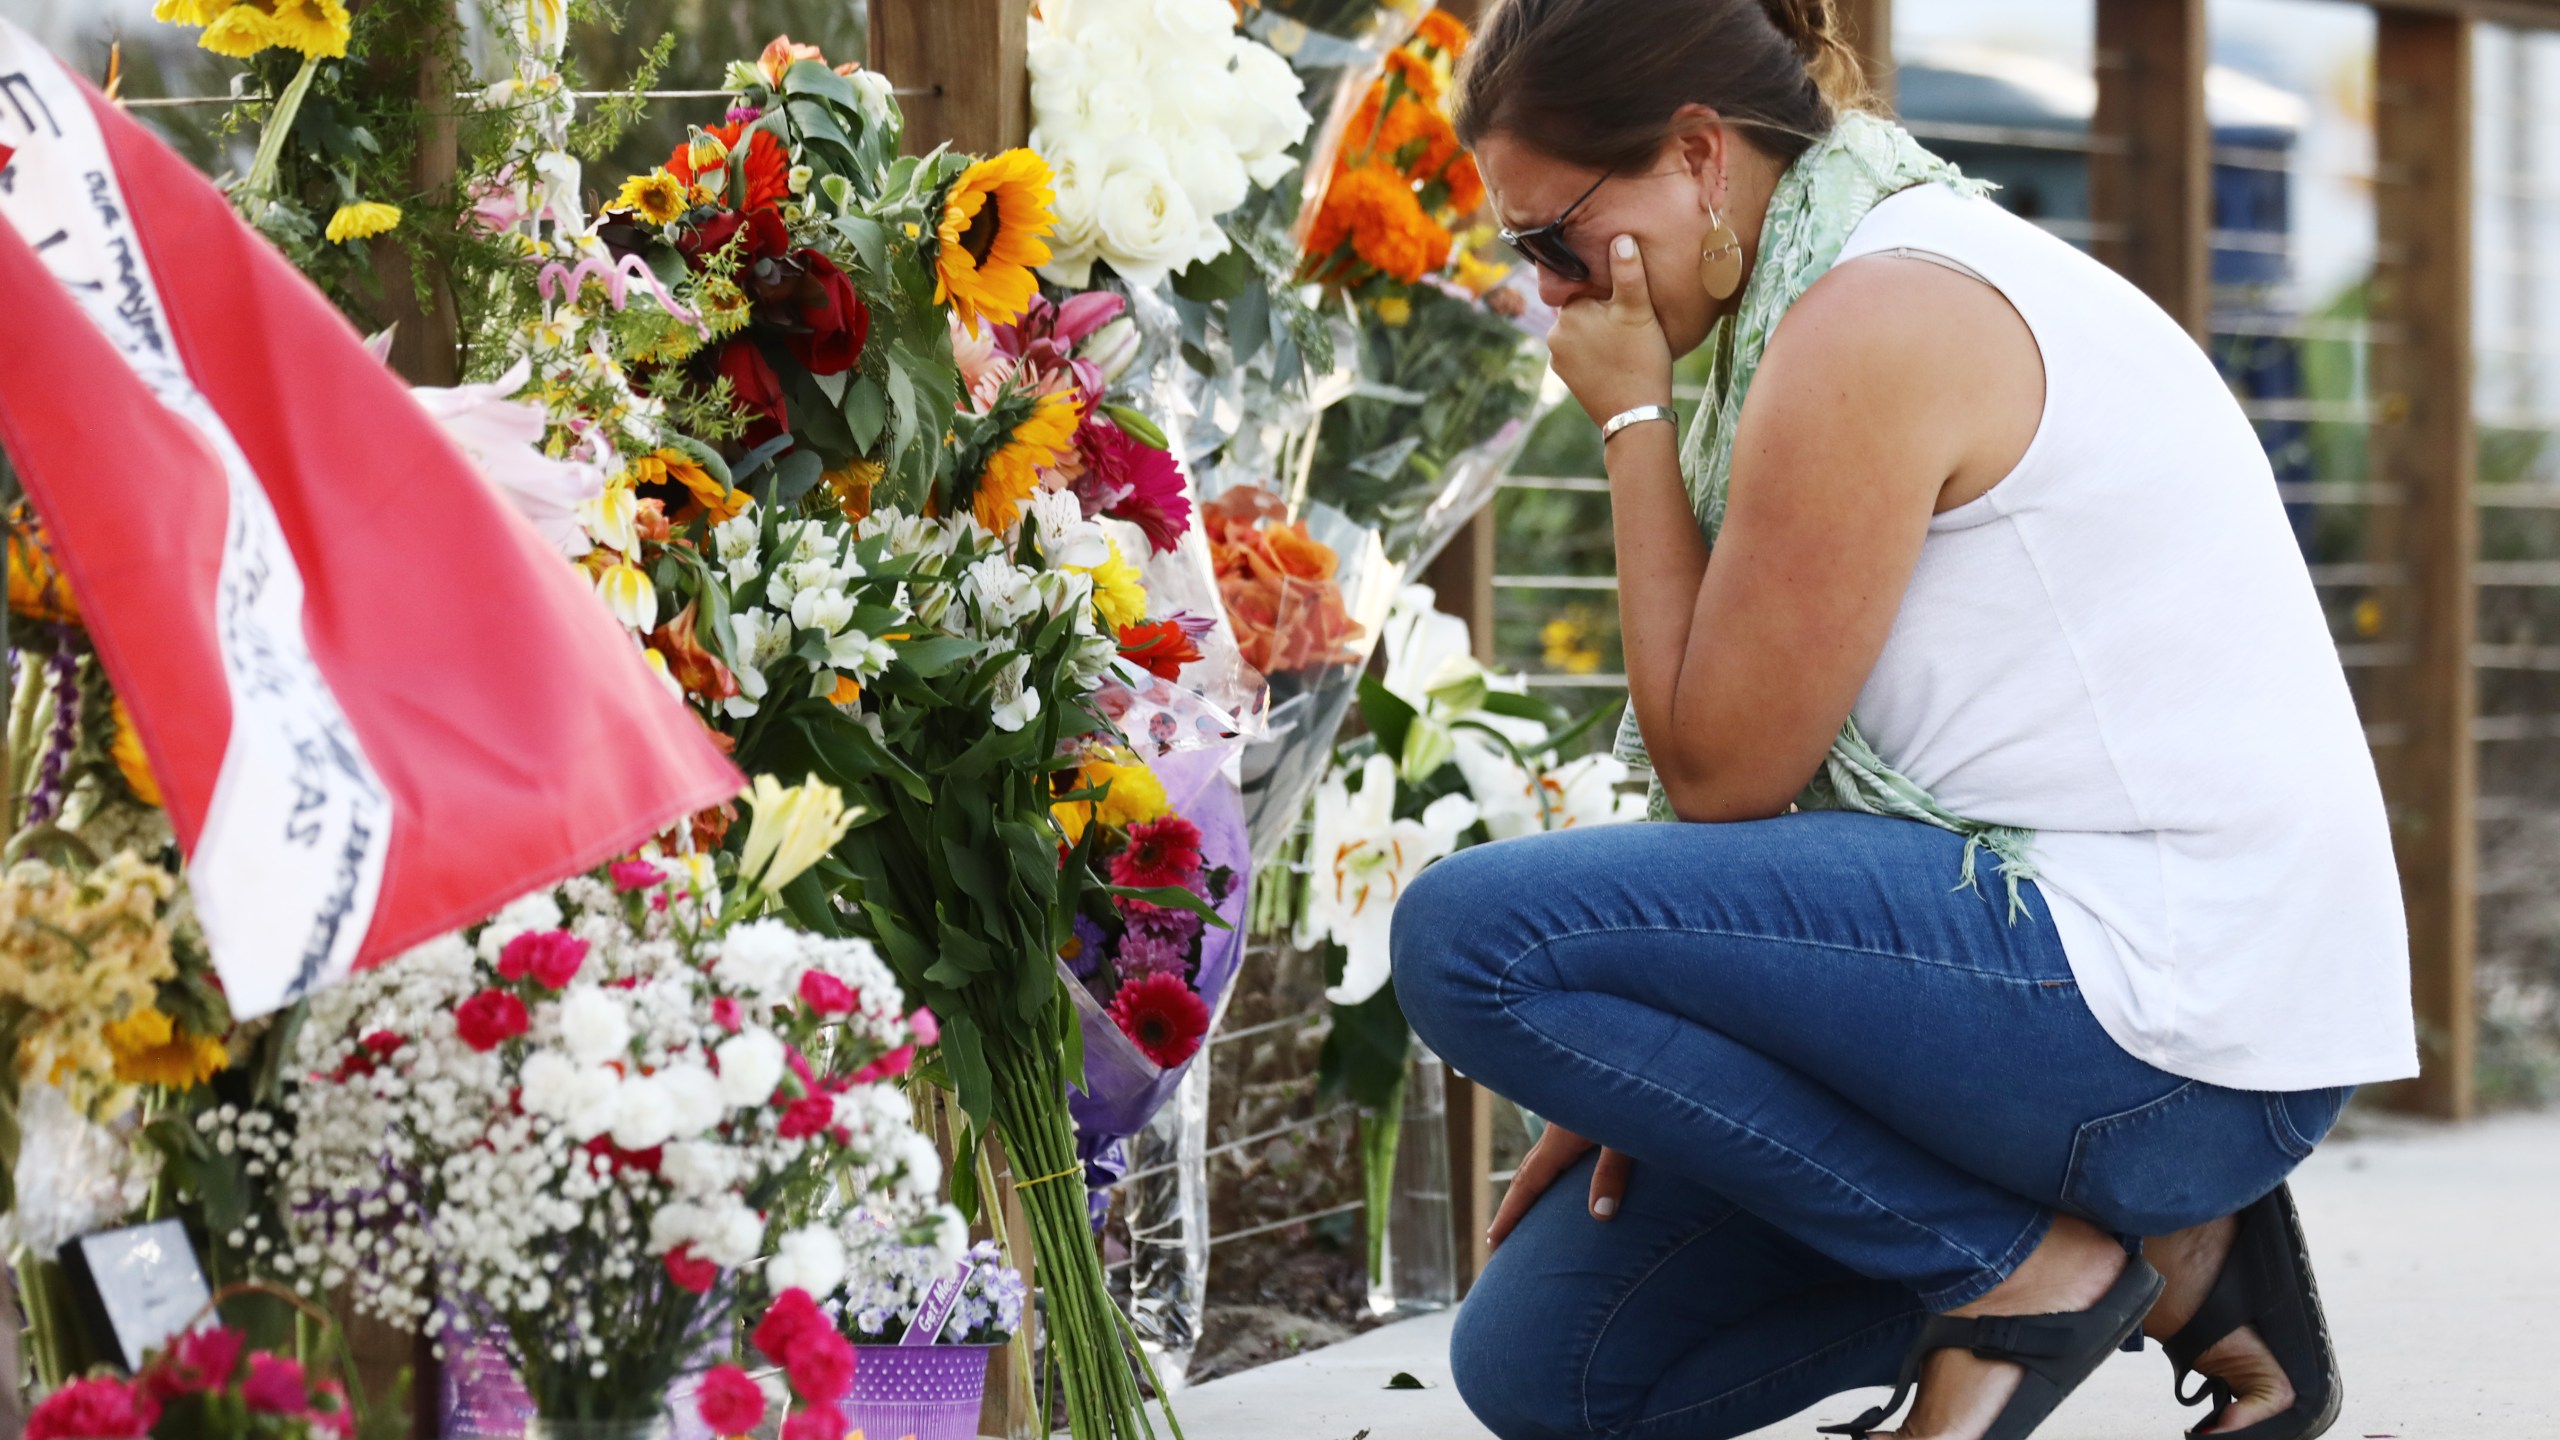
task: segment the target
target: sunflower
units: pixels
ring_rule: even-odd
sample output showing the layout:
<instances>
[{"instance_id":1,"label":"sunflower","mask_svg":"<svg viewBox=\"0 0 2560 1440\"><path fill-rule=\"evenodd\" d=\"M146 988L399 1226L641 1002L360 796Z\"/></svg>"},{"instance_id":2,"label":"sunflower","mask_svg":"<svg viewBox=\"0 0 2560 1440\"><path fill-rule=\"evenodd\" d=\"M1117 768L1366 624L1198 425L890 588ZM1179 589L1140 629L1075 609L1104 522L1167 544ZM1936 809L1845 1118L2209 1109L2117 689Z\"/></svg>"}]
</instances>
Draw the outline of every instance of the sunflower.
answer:
<instances>
[{"instance_id":1,"label":"sunflower","mask_svg":"<svg viewBox=\"0 0 2560 1440\"><path fill-rule=\"evenodd\" d=\"M632 460L625 474L635 493L645 494L651 486L673 486L686 492L687 499L674 518L689 521L697 510L716 524L734 517L749 505L751 497L713 477L696 459L679 449L663 448Z\"/></svg>"},{"instance_id":2,"label":"sunflower","mask_svg":"<svg viewBox=\"0 0 2560 1440\"><path fill-rule=\"evenodd\" d=\"M82 615L66 578L55 563L51 545L42 528L23 508L13 513L7 536L7 597L9 610L19 615L60 624L79 624Z\"/></svg>"},{"instance_id":3,"label":"sunflower","mask_svg":"<svg viewBox=\"0 0 2560 1440\"><path fill-rule=\"evenodd\" d=\"M158 1008L146 1008L105 1026L103 1035L114 1058L114 1073L119 1082L185 1089L203 1083L228 1064L229 1054L220 1039L193 1035Z\"/></svg>"},{"instance_id":4,"label":"sunflower","mask_svg":"<svg viewBox=\"0 0 2560 1440\"><path fill-rule=\"evenodd\" d=\"M609 209L634 212L653 225L670 225L690 208L689 187L665 168L660 166L647 174L628 177Z\"/></svg>"},{"instance_id":5,"label":"sunflower","mask_svg":"<svg viewBox=\"0 0 2560 1440\"><path fill-rule=\"evenodd\" d=\"M330 243L343 243L349 240L368 238L385 233L397 227L402 220L402 212L398 207L379 202L359 201L340 206L327 223L324 233Z\"/></svg>"},{"instance_id":6,"label":"sunflower","mask_svg":"<svg viewBox=\"0 0 2560 1440\"><path fill-rule=\"evenodd\" d=\"M1022 503L1039 488L1038 471L1072 448L1081 417L1072 391L1040 395L1031 413L1015 427L1010 437L988 457L971 501L977 521L991 532L1002 533L1015 523Z\"/></svg>"},{"instance_id":7,"label":"sunflower","mask_svg":"<svg viewBox=\"0 0 2560 1440\"><path fill-rule=\"evenodd\" d=\"M971 164L951 186L938 228L936 304L948 303L972 335L978 334L980 317L1008 324L1024 312L1038 289L1034 269L1050 260L1051 250L1042 238L1054 230L1052 172L1035 151L1020 147Z\"/></svg>"}]
</instances>

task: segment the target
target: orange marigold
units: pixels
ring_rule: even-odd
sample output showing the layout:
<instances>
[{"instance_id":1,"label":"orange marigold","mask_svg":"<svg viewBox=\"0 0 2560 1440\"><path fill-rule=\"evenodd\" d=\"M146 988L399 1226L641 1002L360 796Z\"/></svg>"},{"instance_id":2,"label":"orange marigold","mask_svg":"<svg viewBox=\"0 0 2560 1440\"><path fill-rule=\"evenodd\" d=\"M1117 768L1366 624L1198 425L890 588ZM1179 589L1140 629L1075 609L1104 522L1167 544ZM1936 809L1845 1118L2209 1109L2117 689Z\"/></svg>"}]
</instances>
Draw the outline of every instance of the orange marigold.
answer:
<instances>
[{"instance_id":1,"label":"orange marigold","mask_svg":"<svg viewBox=\"0 0 2560 1440\"><path fill-rule=\"evenodd\" d=\"M1440 51L1452 58L1463 53L1471 40L1471 32L1465 24L1445 11L1435 9L1423 15L1414 37L1414 43Z\"/></svg>"},{"instance_id":2,"label":"orange marigold","mask_svg":"<svg viewBox=\"0 0 2560 1440\"><path fill-rule=\"evenodd\" d=\"M1309 234L1308 252L1321 270L1347 239L1357 259L1409 285L1446 263L1454 237L1422 208L1411 184L1401 173L1382 163L1373 162L1336 173Z\"/></svg>"}]
</instances>

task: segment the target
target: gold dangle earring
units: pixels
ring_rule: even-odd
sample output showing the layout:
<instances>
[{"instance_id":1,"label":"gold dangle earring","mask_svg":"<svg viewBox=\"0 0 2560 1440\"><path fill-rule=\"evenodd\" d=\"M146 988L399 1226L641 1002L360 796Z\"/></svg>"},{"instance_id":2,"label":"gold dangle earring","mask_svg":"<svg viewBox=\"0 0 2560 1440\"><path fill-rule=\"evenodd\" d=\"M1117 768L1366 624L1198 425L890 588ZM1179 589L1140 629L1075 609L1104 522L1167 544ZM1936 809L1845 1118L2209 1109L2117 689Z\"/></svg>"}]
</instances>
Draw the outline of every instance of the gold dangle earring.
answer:
<instances>
[{"instance_id":1,"label":"gold dangle earring","mask_svg":"<svg viewBox=\"0 0 2560 1440\"><path fill-rule=\"evenodd\" d=\"M1703 245L1700 262L1700 275L1704 288L1713 299L1720 302L1730 298L1741 285L1743 262L1738 236L1725 222L1714 206L1710 204L1711 229Z\"/></svg>"}]
</instances>

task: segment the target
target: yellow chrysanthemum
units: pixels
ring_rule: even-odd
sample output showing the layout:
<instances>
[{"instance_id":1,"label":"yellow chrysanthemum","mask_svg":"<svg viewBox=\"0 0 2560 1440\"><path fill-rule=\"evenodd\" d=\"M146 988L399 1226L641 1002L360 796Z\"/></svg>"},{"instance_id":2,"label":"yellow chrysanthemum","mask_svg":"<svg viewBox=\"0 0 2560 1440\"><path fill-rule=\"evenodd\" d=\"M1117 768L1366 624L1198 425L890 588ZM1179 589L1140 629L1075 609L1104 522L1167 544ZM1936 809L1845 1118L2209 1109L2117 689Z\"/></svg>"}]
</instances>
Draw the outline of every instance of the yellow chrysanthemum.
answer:
<instances>
[{"instance_id":1,"label":"yellow chrysanthemum","mask_svg":"<svg viewBox=\"0 0 2560 1440\"><path fill-rule=\"evenodd\" d=\"M1381 323L1390 328L1400 328L1409 323L1412 315L1412 301L1404 296L1390 295L1379 298L1374 304L1374 312Z\"/></svg>"},{"instance_id":2,"label":"yellow chrysanthemum","mask_svg":"<svg viewBox=\"0 0 2560 1440\"><path fill-rule=\"evenodd\" d=\"M1484 260L1468 249L1460 249L1456 255L1454 280L1471 294L1482 295L1506 278L1510 272L1509 266Z\"/></svg>"},{"instance_id":3,"label":"yellow chrysanthemum","mask_svg":"<svg viewBox=\"0 0 2560 1440\"><path fill-rule=\"evenodd\" d=\"M973 495L973 511L979 523L992 532L1003 533L1017 521L1022 503L1039 488L1039 469L1054 463L1072 445L1082 417L1072 393L1041 395L1032 413L1017 425L1010 438L989 457Z\"/></svg>"},{"instance_id":4,"label":"yellow chrysanthemum","mask_svg":"<svg viewBox=\"0 0 2560 1440\"><path fill-rule=\"evenodd\" d=\"M609 209L635 212L653 225L669 225L686 213L691 201L685 183L661 166L646 175L632 176L626 180Z\"/></svg>"},{"instance_id":5,"label":"yellow chrysanthemum","mask_svg":"<svg viewBox=\"0 0 2560 1440\"><path fill-rule=\"evenodd\" d=\"M1092 567L1076 567L1092 579L1094 609L1113 631L1142 622L1145 618L1147 595L1139 569L1125 559L1116 541L1106 540L1109 552L1107 560Z\"/></svg>"},{"instance_id":6,"label":"yellow chrysanthemum","mask_svg":"<svg viewBox=\"0 0 2560 1440\"><path fill-rule=\"evenodd\" d=\"M332 243L343 243L349 240L368 238L389 232L401 222L402 212L398 207L380 202L360 201L340 206L325 226L325 238Z\"/></svg>"},{"instance_id":7,"label":"yellow chrysanthemum","mask_svg":"<svg viewBox=\"0 0 2560 1440\"><path fill-rule=\"evenodd\" d=\"M158 807L164 802L129 711L120 696L113 700L114 733L110 746L110 755L120 774L136 799L147 805Z\"/></svg>"},{"instance_id":8,"label":"yellow chrysanthemum","mask_svg":"<svg viewBox=\"0 0 2560 1440\"><path fill-rule=\"evenodd\" d=\"M1038 289L1034 270L1051 258L1044 238L1054 230L1052 175L1047 163L1033 150L1020 147L974 163L952 184L938 228L936 303L948 303L972 336L978 333L980 317L1009 324L1025 310Z\"/></svg>"},{"instance_id":9,"label":"yellow chrysanthemum","mask_svg":"<svg viewBox=\"0 0 2560 1440\"><path fill-rule=\"evenodd\" d=\"M198 46L213 52L242 59L270 48L292 49L310 58L340 58L346 54L351 22L342 0L205 0L160 0L154 11L155 17L172 23L204 25Z\"/></svg>"},{"instance_id":10,"label":"yellow chrysanthemum","mask_svg":"<svg viewBox=\"0 0 2560 1440\"><path fill-rule=\"evenodd\" d=\"M157 1008L146 1008L105 1026L103 1034L114 1059L114 1075L119 1082L186 1089L205 1082L229 1063L227 1049L219 1039L193 1035Z\"/></svg>"}]
</instances>

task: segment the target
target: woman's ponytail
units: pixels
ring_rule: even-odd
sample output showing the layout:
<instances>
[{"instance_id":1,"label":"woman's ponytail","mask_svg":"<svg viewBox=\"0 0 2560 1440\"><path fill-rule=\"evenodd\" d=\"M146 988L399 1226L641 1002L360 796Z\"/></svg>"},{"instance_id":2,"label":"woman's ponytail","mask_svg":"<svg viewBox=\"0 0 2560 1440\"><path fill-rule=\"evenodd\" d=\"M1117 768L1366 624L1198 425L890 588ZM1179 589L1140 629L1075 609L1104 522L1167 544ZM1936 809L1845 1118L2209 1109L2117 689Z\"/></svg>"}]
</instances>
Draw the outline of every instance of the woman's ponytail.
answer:
<instances>
[{"instance_id":1,"label":"woman's ponytail","mask_svg":"<svg viewBox=\"0 0 2560 1440\"><path fill-rule=\"evenodd\" d=\"M1809 75L1835 112L1868 108L1874 101L1862 58L1846 34L1834 0L1761 0L1772 22L1803 57Z\"/></svg>"},{"instance_id":2,"label":"woman's ponytail","mask_svg":"<svg viewBox=\"0 0 2560 1440\"><path fill-rule=\"evenodd\" d=\"M1764 149L1789 162L1831 126L1840 111L1870 104L1859 57L1844 35L1833 0L1495 0L1483 16L1460 69L1453 118L1462 141L1471 146L1490 133L1507 132L1558 158L1599 170L1633 169L1649 161L1669 136L1672 117L1685 104L1705 105L1731 124L1750 129Z\"/></svg>"}]
</instances>

